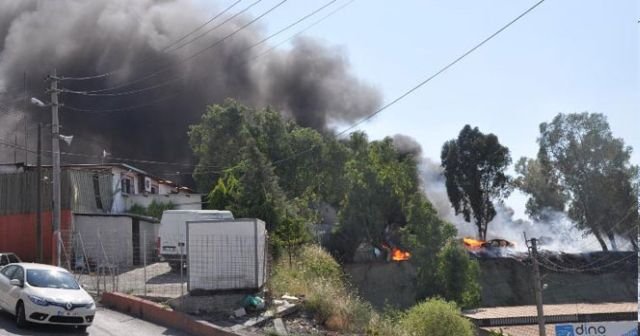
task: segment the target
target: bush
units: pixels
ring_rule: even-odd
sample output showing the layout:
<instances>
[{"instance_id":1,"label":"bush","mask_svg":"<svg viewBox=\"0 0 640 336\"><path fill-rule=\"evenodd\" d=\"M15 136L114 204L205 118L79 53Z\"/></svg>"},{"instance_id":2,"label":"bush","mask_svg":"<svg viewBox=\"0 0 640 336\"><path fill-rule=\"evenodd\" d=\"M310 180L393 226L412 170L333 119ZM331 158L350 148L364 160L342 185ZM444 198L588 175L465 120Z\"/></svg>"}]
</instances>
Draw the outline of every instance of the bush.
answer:
<instances>
[{"instance_id":1,"label":"bush","mask_svg":"<svg viewBox=\"0 0 640 336\"><path fill-rule=\"evenodd\" d=\"M367 328L375 313L370 305L351 293L347 285L339 264L324 250L317 246L303 246L296 253L290 265L288 258L281 258L276 262L270 282L270 289L276 297L287 294L305 297L305 308L313 313L318 322L325 324L329 329L339 331L363 331Z\"/></svg>"},{"instance_id":2,"label":"bush","mask_svg":"<svg viewBox=\"0 0 640 336\"><path fill-rule=\"evenodd\" d=\"M460 312L454 302L448 302L441 299L430 299L413 307L399 320L399 325L403 332L412 336L449 336L453 335L460 336L474 336L474 329L472 323L460 315Z\"/></svg>"},{"instance_id":3,"label":"bush","mask_svg":"<svg viewBox=\"0 0 640 336\"><path fill-rule=\"evenodd\" d=\"M442 251L438 254L438 279L440 280L441 294L447 300L454 301L464 309L474 308L479 306L481 301L481 289L479 284L480 268L478 262L470 258L468 254L457 242L453 241L446 245Z\"/></svg>"},{"instance_id":4,"label":"bush","mask_svg":"<svg viewBox=\"0 0 640 336\"><path fill-rule=\"evenodd\" d=\"M134 204L129 208L128 213L157 218L157 219L161 219L162 213L166 210L171 210L175 209L176 205L170 201L165 203L157 202L153 200L148 207L144 207L138 204Z\"/></svg>"}]
</instances>

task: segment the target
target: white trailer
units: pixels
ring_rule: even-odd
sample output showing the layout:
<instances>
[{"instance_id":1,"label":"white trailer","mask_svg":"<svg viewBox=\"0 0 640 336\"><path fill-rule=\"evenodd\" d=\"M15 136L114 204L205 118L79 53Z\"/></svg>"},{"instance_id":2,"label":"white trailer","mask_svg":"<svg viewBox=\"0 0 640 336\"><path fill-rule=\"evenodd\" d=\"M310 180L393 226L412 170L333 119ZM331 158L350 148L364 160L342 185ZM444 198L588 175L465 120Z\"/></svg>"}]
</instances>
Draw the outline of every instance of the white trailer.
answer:
<instances>
[{"instance_id":1,"label":"white trailer","mask_svg":"<svg viewBox=\"0 0 640 336\"><path fill-rule=\"evenodd\" d=\"M179 269L182 261L183 266L186 259L186 254L187 250L186 243L187 230L186 225L188 221L211 220L233 220L233 215L230 211L222 210L167 210L163 212L158 233L157 246L158 252L162 260L168 261L172 268Z\"/></svg>"},{"instance_id":2,"label":"white trailer","mask_svg":"<svg viewBox=\"0 0 640 336\"><path fill-rule=\"evenodd\" d=\"M187 236L188 290L191 292L195 290L213 291L222 290L259 289L265 284L267 267L267 234L264 221L257 219L238 219L234 220L217 220L191 221L187 222Z\"/></svg>"}]
</instances>

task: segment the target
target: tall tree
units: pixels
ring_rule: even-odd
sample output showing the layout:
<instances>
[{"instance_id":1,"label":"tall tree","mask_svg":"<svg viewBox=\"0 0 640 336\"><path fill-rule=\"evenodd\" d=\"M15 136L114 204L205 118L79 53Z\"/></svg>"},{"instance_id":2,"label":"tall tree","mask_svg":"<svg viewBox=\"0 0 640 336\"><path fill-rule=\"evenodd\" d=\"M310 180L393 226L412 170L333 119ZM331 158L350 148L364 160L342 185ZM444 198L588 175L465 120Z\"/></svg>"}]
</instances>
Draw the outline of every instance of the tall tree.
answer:
<instances>
[{"instance_id":1,"label":"tall tree","mask_svg":"<svg viewBox=\"0 0 640 336\"><path fill-rule=\"evenodd\" d=\"M493 202L501 202L510 192L509 177L504 173L511 161L508 148L500 144L497 137L493 134L484 134L477 128L466 125L461 131L457 139L450 140L443 145L441 156L441 160L445 175L447 192L456 214L462 214L466 221L470 222L472 218L478 229L478 238L485 240L489 222L495 217L496 211Z\"/></svg>"},{"instance_id":2,"label":"tall tree","mask_svg":"<svg viewBox=\"0 0 640 336\"><path fill-rule=\"evenodd\" d=\"M544 165L545 170L518 169L519 176L518 181L524 182L517 186L531 196L530 203L546 206L554 204L556 210L566 207L569 217L576 222L578 227L594 234L603 250L617 249L616 235L626 236L636 247L638 221L638 196L635 184L638 179L638 168L629 162L632 149L624 144L623 140L613 136L605 116L600 113L559 114L549 123L540 124L539 150L537 160L528 160L529 164ZM528 181L545 180L553 183L552 192L547 192L549 185L528 183Z\"/></svg>"},{"instance_id":3,"label":"tall tree","mask_svg":"<svg viewBox=\"0 0 640 336\"><path fill-rule=\"evenodd\" d=\"M548 159L542 157L539 159L534 159L522 158L516 163L515 170L519 175L514 181L514 186L530 196L526 204L526 213L533 219L544 222L548 222L553 216L553 212L563 212L565 208L565 204L567 199L566 194L560 184L559 175L555 174L549 164Z\"/></svg>"}]
</instances>

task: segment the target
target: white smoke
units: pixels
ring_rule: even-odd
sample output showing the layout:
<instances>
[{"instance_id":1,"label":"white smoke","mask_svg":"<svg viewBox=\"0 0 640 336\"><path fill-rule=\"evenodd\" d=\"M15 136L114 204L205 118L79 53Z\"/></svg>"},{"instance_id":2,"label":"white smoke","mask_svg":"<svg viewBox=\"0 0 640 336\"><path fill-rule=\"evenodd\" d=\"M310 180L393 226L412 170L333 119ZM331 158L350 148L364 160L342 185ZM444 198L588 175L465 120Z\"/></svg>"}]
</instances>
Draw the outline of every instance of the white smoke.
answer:
<instances>
[{"instance_id":1,"label":"white smoke","mask_svg":"<svg viewBox=\"0 0 640 336\"><path fill-rule=\"evenodd\" d=\"M578 229L575 224L562 212L551 212L546 217L550 219L544 222L532 221L520 219L513 219L514 211L505 204L496 206L497 215L489 224L487 232L487 239L505 239L514 243L517 251L526 252L527 248L524 239L524 234L529 238L540 238L540 249L569 253L582 253L602 250L600 245L594 236L585 231ZM477 237L477 230L475 224L466 222L462 215L456 215L447 195L443 170L441 166L429 158L423 158L420 166L423 189L426 195L431 202L441 218L450 222L457 228L459 237ZM622 238L618 238L619 250L630 250L631 246Z\"/></svg>"}]
</instances>

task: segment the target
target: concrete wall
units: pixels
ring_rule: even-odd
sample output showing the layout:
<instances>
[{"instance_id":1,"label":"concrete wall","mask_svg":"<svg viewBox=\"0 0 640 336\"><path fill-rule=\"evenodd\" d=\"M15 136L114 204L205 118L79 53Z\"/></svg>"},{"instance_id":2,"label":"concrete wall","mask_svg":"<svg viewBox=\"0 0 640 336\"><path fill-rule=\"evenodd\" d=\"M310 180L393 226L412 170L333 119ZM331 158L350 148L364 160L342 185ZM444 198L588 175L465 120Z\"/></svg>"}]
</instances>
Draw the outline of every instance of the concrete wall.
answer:
<instances>
[{"instance_id":1,"label":"concrete wall","mask_svg":"<svg viewBox=\"0 0 640 336\"><path fill-rule=\"evenodd\" d=\"M99 264L114 264L120 267L130 267L144 264L143 258L147 257L147 263L152 262L156 256L156 240L158 236L159 223L138 216L120 215L108 215L76 214L74 222L76 235L76 249L82 247L78 245L81 241L90 263ZM139 233L136 244L133 243L133 229L136 222L138 223Z\"/></svg>"},{"instance_id":2,"label":"concrete wall","mask_svg":"<svg viewBox=\"0 0 640 336\"><path fill-rule=\"evenodd\" d=\"M638 267L636 258L627 258L625 262L616 262L628 257L631 252L621 253L594 256L566 255L565 258L572 260L576 268L588 266L599 271L589 272L555 272L544 269L546 289L544 291L544 300L546 304L624 302L636 302L638 294L638 285L637 281ZM378 308L384 308L386 303L400 308L407 308L415 303L416 286L415 279L415 268L409 263L364 262L344 265L345 271L350 277L354 286L362 297ZM482 288L481 299L483 307L531 305L536 304L532 288L531 266L513 258L484 258L479 260L481 270L480 283ZM612 265L601 269L599 265ZM600 259L599 263L593 262Z\"/></svg>"},{"instance_id":3,"label":"concrete wall","mask_svg":"<svg viewBox=\"0 0 640 336\"><path fill-rule=\"evenodd\" d=\"M127 216L107 216L75 215L75 232L79 233L81 241L90 263L98 265L105 264L114 264L123 267L133 265L132 240L132 218Z\"/></svg>"},{"instance_id":4,"label":"concrete wall","mask_svg":"<svg viewBox=\"0 0 640 336\"><path fill-rule=\"evenodd\" d=\"M395 262L391 263L383 262L371 262L369 263L360 263L348 264L343 267L345 271L361 297L368 301L375 307L379 309L384 309L387 305L402 309L412 307L415 303L416 292L415 279L415 268L407 262Z\"/></svg>"}]
</instances>

